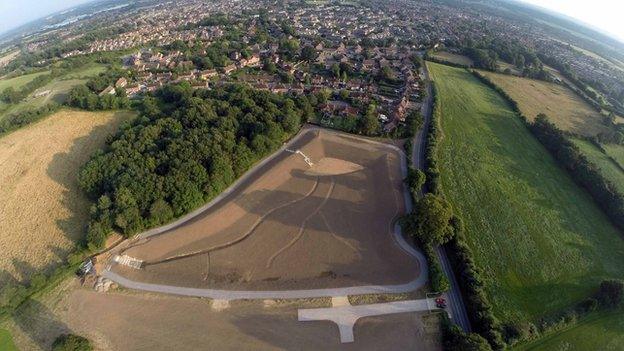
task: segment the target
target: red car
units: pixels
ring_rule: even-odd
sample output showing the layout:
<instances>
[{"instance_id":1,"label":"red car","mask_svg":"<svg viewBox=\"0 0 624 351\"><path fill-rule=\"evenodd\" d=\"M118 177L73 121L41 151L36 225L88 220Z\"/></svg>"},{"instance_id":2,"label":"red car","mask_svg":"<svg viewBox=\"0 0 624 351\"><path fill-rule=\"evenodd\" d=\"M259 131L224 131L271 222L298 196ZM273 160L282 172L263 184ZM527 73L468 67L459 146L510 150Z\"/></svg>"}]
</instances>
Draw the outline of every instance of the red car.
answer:
<instances>
[{"instance_id":1,"label":"red car","mask_svg":"<svg viewBox=\"0 0 624 351\"><path fill-rule=\"evenodd\" d=\"M436 306L443 309L447 307L447 303L445 299L441 297L439 297L435 299Z\"/></svg>"}]
</instances>

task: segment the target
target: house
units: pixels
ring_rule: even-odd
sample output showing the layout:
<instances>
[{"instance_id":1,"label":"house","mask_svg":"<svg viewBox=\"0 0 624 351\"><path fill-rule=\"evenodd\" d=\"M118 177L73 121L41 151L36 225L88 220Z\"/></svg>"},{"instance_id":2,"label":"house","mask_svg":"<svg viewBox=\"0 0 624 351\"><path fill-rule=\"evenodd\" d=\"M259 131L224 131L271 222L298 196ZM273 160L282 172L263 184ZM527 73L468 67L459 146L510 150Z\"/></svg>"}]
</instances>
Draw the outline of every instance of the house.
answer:
<instances>
[{"instance_id":1,"label":"house","mask_svg":"<svg viewBox=\"0 0 624 351\"><path fill-rule=\"evenodd\" d=\"M110 85L103 90L103 91L98 94L100 96L111 95L115 94L115 88L112 86Z\"/></svg>"},{"instance_id":2,"label":"house","mask_svg":"<svg viewBox=\"0 0 624 351\"><path fill-rule=\"evenodd\" d=\"M211 77L217 76L218 74L218 72L214 69L208 69L210 70L205 70L200 72L198 76L202 79L208 79Z\"/></svg>"},{"instance_id":3,"label":"house","mask_svg":"<svg viewBox=\"0 0 624 351\"><path fill-rule=\"evenodd\" d=\"M128 82L127 82L126 78L122 77L116 81L115 86L117 88L122 88L126 86Z\"/></svg>"},{"instance_id":4,"label":"house","mask_svg":"<svg viewBox=\"0 0 624 351\"><path fill-rule=\"evenodd\" d=\"M233 71L236 70L236 65L232 64L229 65L222 68L224 73L227 74L228 74Z\"/></svg>"}]
</instances>

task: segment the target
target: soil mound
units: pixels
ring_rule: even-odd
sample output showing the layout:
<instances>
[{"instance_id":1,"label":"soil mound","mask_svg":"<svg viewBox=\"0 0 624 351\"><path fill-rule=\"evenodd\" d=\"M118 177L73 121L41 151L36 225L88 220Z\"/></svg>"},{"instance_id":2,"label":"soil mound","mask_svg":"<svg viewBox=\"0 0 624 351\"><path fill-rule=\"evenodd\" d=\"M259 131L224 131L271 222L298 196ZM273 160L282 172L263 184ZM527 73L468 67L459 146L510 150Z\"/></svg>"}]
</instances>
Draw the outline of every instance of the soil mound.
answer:
<instances>
[{"instance_id":1,"label":"soil mound","mask_svg":"<svg viewBox=\"0 0 624 351\"><path fill-rule=\"evenodd\" d=\"M313 166L308 169L304 174L315 176L326 176L346 174L355 172L363 170L363 166L349 161L328 157L326 157L313 164Z\"/></svg>"}]
</instances>

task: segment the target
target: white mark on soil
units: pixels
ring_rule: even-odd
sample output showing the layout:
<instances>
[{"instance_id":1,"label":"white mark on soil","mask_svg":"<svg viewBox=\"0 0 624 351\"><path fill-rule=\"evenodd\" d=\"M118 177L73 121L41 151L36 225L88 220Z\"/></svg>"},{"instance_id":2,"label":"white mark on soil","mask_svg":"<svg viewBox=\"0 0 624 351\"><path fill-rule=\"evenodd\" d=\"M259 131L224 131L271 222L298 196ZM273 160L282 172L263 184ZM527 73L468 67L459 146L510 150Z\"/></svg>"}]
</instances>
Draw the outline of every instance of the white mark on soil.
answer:
<instances>
[{"instance_id":1,"label":"white mark on soil","mask_svg":"<svg viewBox=\"0 0 624 351\"><path fill-rule=\"evenodd\" d=\"M229 300L226 300L214 299L211 304L211 308L216 311L221 311L229 308L230 305Z\"/></svg>"}]
</instances>

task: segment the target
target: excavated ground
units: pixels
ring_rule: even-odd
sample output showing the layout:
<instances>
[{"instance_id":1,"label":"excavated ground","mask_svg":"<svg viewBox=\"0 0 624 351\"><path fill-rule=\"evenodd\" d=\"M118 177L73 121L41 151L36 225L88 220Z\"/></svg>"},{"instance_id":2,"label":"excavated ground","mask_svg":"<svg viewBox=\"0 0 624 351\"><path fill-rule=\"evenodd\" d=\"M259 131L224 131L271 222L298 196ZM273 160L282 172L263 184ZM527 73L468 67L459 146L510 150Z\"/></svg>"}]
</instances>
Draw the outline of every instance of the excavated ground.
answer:
<instances>
[{"instance_id":1,"label":"excavated ground","mask_svg":"<svg viewBox=\"0 0 624 351\"><path fill-rule=\"evenodd\" d=\"M307 130L289 149L300 150L315 163L311 168L301 155L285 151L261 167L254 177L245 180L237 189L206 211L181 225L161 234L136 242L121 253L145 261L139 270L115 264L112 270L134 281L187 287L238 290L282 290L343 287L350 286L403 284L419 276L418 262L402 250L393 239L394 223L405 211L400 154L388 146L368 142L356 137L323 130Z\"/></svg>"}]
</instances>

